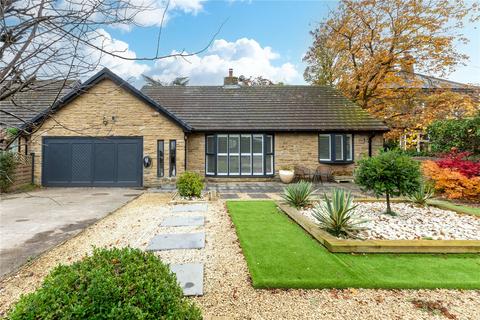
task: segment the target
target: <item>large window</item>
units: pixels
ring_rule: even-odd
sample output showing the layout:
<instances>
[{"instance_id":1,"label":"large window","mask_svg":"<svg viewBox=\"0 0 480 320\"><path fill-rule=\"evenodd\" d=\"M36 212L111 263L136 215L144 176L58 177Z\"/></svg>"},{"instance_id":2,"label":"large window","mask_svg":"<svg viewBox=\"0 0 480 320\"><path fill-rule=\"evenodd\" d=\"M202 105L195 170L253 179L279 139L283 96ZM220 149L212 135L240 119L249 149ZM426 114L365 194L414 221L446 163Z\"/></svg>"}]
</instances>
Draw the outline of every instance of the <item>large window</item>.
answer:
<instances>
[{"instance_id":1,"label":"large window","mask_svg":"<svg viewBox=\"0 0 480 320\"><path fill-rule=\"evenodd\" d=\"M274 174L274 140L273 135L265 134L243 134L214 134L206 136L206 153L205 166L207 175L226 176L262 176Z\"/></svg>"},{"instance_id":2,"label":"large window","mask_svg":"<svg viewBox=\"0 0 480 320\"><path fill-rule=\"evenodd\" d=\"M353 134L335 133L329 134L319 134L319 162L337 162L342 163L349 162L353 161Z\"/></svg>"}]
</instances>

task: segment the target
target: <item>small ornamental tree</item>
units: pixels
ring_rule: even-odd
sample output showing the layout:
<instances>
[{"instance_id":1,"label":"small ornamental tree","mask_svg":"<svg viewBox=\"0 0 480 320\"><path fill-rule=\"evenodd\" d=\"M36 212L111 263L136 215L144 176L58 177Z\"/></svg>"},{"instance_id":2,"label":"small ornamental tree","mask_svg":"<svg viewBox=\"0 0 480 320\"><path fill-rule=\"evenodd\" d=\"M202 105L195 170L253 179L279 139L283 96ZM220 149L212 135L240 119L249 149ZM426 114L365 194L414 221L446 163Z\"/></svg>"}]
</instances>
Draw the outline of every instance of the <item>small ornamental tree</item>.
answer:
<instances>
[{"instance_id":1,"label":"small ornamental tree","mask_svg":"<svg viewBox=\"0 0 480 320\"><path fill-rule=\"evenodd\" d=\"M370 158L364 158L358 162L358 167L355 171L355 181L362 189L374 192L377 197L386 195L387 209L386 213L392 215L395 213L391 210L390 201L390 196L398 196L407 195L419 189L421 175L420 164L408 156L398 151L389 151Z\"/></svg>"}]
</instances>

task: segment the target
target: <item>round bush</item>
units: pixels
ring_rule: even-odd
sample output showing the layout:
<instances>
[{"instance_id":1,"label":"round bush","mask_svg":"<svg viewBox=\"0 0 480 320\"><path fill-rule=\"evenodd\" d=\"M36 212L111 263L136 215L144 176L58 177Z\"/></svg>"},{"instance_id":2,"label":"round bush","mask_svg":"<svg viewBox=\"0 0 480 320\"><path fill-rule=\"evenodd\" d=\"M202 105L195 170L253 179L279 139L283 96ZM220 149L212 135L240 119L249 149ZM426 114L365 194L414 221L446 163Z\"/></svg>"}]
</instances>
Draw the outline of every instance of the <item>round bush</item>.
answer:
<instances>
[{"instance_id":1,"label":"round bush","mask_svg":"<svg viewBox=\"0 0 480 320\"><path fill-rule=\"evenodd\" d=\"M198 174L198 173L186 171L187 172L182 173L178 179L176 184L179 194L184 197L200 197L202 191L204 187L203 177Z\"/></svg>"},{"instance_id":2,"label":"round bush","mask_svg":"<svg viewBox=\"0 0 480 320\"><path fill-rule=\"evenodd\" d=\"M123 249L94 249L93 255L69 266L61 265L55 268L45 279L41 287L34 292L21 297L8 315L6 319L159 319L201 319L201 313L195 305L184 297L175 277L166 266L157 257L150 253L145 253L137 249L125 248Z\"/></svg>"}]
</instances>

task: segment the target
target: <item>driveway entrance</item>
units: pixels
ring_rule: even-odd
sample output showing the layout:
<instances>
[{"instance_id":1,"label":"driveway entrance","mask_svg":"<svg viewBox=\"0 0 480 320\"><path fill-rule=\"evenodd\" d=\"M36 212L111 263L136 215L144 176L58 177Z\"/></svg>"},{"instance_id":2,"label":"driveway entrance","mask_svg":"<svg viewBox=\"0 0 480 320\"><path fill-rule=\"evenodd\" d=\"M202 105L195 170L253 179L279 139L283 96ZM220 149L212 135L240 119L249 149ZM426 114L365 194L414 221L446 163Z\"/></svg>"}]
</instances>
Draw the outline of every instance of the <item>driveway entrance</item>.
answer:
<instances>
[{"instance_id":1,"label":"driveway entrance","mask_svg":"<svg viewBox=\"0 0 480 320\"><path fill-rule=\"evenodd\" d=\"M49 188L43 190L16 194L2 195L0 202L0 277L15 270L29 260L67 239L75 235L87 227L123 205L143 191L125 188Z\"/></svg>"}]
</instances>

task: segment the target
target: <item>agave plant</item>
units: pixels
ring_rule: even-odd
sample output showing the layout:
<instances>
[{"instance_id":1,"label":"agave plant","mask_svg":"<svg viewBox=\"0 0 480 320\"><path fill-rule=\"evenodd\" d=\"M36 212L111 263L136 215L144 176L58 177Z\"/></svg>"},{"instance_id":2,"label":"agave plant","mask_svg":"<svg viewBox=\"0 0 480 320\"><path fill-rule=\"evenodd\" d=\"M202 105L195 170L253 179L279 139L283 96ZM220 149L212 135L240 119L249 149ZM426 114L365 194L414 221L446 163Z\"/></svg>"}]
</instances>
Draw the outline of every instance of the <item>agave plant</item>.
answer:
<instances>
[{"instance_id":1,"label":"agave plant","mask_svg":"<svg viewBox=\"0 0 480 320\"><path fill-rule=\"evenodd\" d=\"M326 194L324 194L324 201L314 207L312 215L317 220L320 227L321 228L336 236L345 235L350 235L354 231L365 229L361 226L368 221L360 218L355 212L355 210L358 205L353 205L353 197L350 192L345 192L345 189L333 189L331 199L328 198Z\"/></svg>"},{"instance_id":2,"label":"agave plant","mask_svg":"<svg viewBox=\"0 0 480 320\"><path fill-rule=\"evenodd\" d=\"M434 196L434 189L432 185L427 183L423 182L418 189L410 193L407 197L407 199L411 202L423 207L427 205L427 201Z\"/></svg>"},{"instance_id":3,"label":"agave plant","mask_svg":"<svg viewBox=\"0 0 480 320\"><path fill-rule=\"evenodd\" d=\"M300 182L288 185L284 188L284 192L282 197L287 203L296 208L301 208L311 204L311 197L314 192L312 183L305 181L300 181Z\"/></svg>"}]
</instances>

